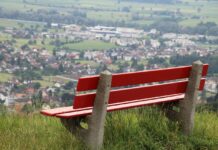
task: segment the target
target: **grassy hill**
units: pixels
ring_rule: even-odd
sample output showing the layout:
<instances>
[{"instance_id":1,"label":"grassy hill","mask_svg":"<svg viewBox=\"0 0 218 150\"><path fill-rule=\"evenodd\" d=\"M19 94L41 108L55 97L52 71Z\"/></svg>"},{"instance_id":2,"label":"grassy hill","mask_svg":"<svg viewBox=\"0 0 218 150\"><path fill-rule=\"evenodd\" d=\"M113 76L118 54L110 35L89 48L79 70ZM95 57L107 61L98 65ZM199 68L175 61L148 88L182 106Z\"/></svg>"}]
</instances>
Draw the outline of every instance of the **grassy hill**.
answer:
<instances>
[{"instance_id":1,"label":"grassy hill","mask_svg":"<svg viewBox=\"0 0 218 150\"><path fill-rule=\"evenodd\" d=\"M105 135L104 146L106 150L121 150L126 149L130 150L147 149L182 149L180 150L189 149L218 149L218 114L213 112L204 111L196 113L194 133L191 137L186 137L181 134L178 128L178 124L169 121L157 108L145 107L145 108L135 109L111 113L107 117ZM0 115L0 150L22 150L26 149L30 150L34 149L47 150L53 149L51 150L81 149L85 149L80 141L77 141L74 136L67 132L58 119L54 118L45 117L38 114L32 115Z\"/></svg>"}]
</instances>

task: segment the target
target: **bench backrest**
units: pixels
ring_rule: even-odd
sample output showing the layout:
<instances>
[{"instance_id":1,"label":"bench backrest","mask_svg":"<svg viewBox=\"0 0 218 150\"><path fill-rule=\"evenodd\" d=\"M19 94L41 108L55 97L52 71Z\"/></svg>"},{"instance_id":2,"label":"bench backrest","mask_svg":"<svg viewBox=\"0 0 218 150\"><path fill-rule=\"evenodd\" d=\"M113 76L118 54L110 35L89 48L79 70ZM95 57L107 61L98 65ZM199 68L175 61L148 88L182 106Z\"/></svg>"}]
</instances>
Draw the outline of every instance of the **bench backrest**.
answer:
<instances>
[{"instance_id":1,"label":"bench backrest","mask_svg":"<svg viewBox=\"0 0 218 150\"><path fill-rule=\"evenodd\" d=\"M181 67L176 67L163 69L153 70L148 70L136 72L113 74L112 77L111 89L109 99L109 104L119 103L137 100L142 99L165 96L169 95L185 93L188 82L189 75L190 77L191 66L183 66ZM76 94L74 101L73 108L75 109L93 107L95 98L96 92L89 92L92 90L96 90L98 85L99 75L96 76L83 77L79 79L76 91L79 92L88 92L85 94ZM204 64L202 71L202 78L200 83L199 90L203 89L205 82L205 77L207 73L208 69L208 64ZM150 85L155 82L162 82L157 84ZM148 85L141 85L146 84Z\"/></svg>"}]
</instances>

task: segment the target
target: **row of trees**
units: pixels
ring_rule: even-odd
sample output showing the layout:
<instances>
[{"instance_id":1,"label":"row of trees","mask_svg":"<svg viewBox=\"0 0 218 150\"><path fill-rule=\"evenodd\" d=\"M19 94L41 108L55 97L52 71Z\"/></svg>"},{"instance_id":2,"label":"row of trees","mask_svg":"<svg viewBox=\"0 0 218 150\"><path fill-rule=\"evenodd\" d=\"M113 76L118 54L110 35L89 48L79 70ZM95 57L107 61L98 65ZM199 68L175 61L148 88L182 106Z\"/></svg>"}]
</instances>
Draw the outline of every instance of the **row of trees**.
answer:
<instances>
[{"instance_id":1,"label":"row of trees","mask_svg":"<svg viewBox=\"0 0 218 150\"><path fill-rule=\"evenodd\" d=\"M32 11L28 12L14 11L4 11L0 9L0 18L8 18L12 19L25 20L43 22L47 22L48 25L51 25L51 22L61 23L68 24L76 24L83 25L94 26L100 24L108 26L137 26L137 24L134 24L128 23L123 20L118 20L114 21L108 20L104 21L100 20L96 20L88 18L85 11L76 10L68 12L67 14L63 15L59 13L49 13L49 11L45 10L41 10L36 12Z\"/></svg>"},{"instance_id":2,"label":"row of trees","mask_svg":"<svg viewBox=\"0 0 218 150\"><path fill-rule=\"evenodd\" d=\"M198 54L194 53L191 55L187 55L183 56L179 55L176 55L170 58L170 63L177 66L186 65L188 65L193 64L191 63L197 60L201 60L203 63L207 63L210 64L209 70L209 74L211 75L214 74L218 74L218 56L214 55L210 55L202 57L201 58Z\"/></svg>"},{"instance_id":3,"label":"row of trees","mask_svg":"<svg viewBox=\"0 0 218 150\"><path fill-rule=\"evenodd\" d=\"M145 30L150 30L151 28L155 28L163 33L167 33L171 32L176 33L181 33L194 34L209 35L218 36L218 26L217 24L212 22L200 23L197 26L193 27L183 27L178 24L178 20L174 19L176 20L170 19L166 19L168 20L164 20L158 21L149 26L146 27Z\"/></svg>"}]
</instances>

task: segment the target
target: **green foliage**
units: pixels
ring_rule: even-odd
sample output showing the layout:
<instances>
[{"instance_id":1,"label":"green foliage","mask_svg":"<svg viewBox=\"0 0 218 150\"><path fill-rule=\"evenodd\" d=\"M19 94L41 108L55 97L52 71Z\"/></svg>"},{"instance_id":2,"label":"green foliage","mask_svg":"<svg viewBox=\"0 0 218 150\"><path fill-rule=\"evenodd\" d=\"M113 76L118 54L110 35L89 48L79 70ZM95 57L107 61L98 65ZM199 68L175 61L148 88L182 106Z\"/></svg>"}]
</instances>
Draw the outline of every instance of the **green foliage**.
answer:
<instances>
[{"instance_id":1,"label":"green foliage","mask_svg":"<svg viewBox=\"0 0 218 150\"><path fill-rule=\"evenodd\" d=\"M22 113L23 112L27 114L32 113L34 110L33 106L30 104L25 104L22 109Z\"/></svg>"},{"instance_id":2,"label":"green foliage","mask_svg":"<svg viewBox=\"0 0 218 150\"><path fill-rule=\"evenodd\" d=\"M42 92L40 89L40 91L32 96L32 106L34 110L36 110L41 109L43 104L42 99Z\"/></svg>"},{"instance_id":3,"label":"green foliage","mask_svg":"<svg viewBox=\"0 0 218 150\"><path fill-rule=\"evenodd\" d=\"M68 82L64 85L64 89L67 90L69 90L73 88L74 87L74 83L71 81Z\"/></svg>"},{"instance_id":4,"label":"green foliage","mask_svg":"<svg viewBox=\"0 0 218 150\"><path fill-rule=\"evenodd\" d=\"M61 97L62 102L66 103L68 106L72 106L72 101L74 97L74 95L69 93L63 93Z\"/></svg>"},{"instance_id":5,"label":"green foliage","mask_svg":"<svg viewBox=\"0 0 218 150\"><path fill-rule=\"evenodd\" d=\"M201 57L197 54L193 53L192 55L183 55L185 56L176 55L170 58L170 63L177 66L185 65L189 65L193 62L197 60L200 60L204 63L208 63L209 65L209 73L212 74L218 73L218 56L216 55L210 55L202 57Z\"/></svg>"},{"instance_id":6,"label":"green foliage","mask_svg":"<svg viewBox=\"0 0 218 150\"><path fill-rule=\"evenodd\" d=\"M23 81L26 80L35 80L42 79L42 78L41 74L35 71L29 70L25 70L27 71L16 71L15 74L19 79Z\"/></svg>"},{"instance_id":7,"label":"green foliage","mask_svg":"<svg viewBox=\"0 0 218 150\"><path fill-rule=\"evenodd\" d=\"M0 100L0 105L3 105L5 101L1 99Z\"/></svg>"},{"instance_id":8,"label":"green foliage","mask_svg":"<svg viewBox=\"0 0 218 150\"><path fill-rule=\"evenodd\" d=\"M42 85L38 82L34 82L36 83L32 83L33 88L35 89L39 89L41 86Z\"/></svg>"},{"instance_id":9,"label":"green foliage","mask_svg":"<svg viewBox=\"0 0 218 150\"><path fill-rule=\"evenodd\" d=\"M4 56L1 52L0 54L0 63L3 59L4 61Z\"/></svg>"}]
</instances>

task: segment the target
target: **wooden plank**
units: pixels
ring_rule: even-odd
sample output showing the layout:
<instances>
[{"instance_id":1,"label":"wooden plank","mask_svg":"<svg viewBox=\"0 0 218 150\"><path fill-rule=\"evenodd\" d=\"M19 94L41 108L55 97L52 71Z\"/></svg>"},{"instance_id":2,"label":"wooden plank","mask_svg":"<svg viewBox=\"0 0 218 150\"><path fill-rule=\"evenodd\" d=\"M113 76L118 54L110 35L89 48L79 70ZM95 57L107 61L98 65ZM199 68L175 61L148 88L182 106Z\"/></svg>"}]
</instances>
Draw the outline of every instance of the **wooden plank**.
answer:
<instances>
[{"instance_id":1,"label":"wooden plank","mask_svg":"<svg viewBox=\"0 0 218 150\"><path fill-rule=\"evenodd\" d=\"M58 114L68 113L73 112L86 110L91 109L93 109L93 107L84 108L78 109L73 109L73 107L71 106L67 106L69 107L62 107L50 109L42 110L41 109L40 113L46 116L56 116ZM129 102L122 102L124 103L114 104L110 104L110 106L115 105L124 104ZM164 96L160 97L154 97L154 99L161 98L170 97L168 96ZM170 95L171 97L174 96L178 96L178 94L174 94L176 95ZM136 102L141 100L135 100L137 101L133 101Z\"/></svg>"},{"instance_id":2,"label":"wooden plank","mask_svg":"<svg viewBox=\"0 0 218 150\"><path fill-rule=\"evenodd\" d=\"M73 107L71 106L67 107L63 107L51 109L43 110L39 112L42 114L48 116L54 116L59 113L64 113L69 112L73 110Z\"/></svg>"},{"instance_id":3,"label":"wooden plank","mask_svg":"<svg viewBox=\"0 0 218 150\"><path fill-rule=\"evenodd\" d=\"M107 111L110 112L118 110L121 110L131 108L139 107L149 105L157 104L167 102L178 101L183 99L184 98L184 94L178 94L176 95L164 97L152 98L141 100L132 101L127 103L113 104L112 104L107 107ZM80 116L84 116L92 114L92 108L89 108L89 109L73 112L58 114L57 113L56 117L61 118L70 118Z\"/></svg>"},{"instance_id":4,"label":"wooden plank","mask_svg":"<svg viewBox=\"0 0 218 150\"><path fill-rule=\"evenodd\" d=\"M150 86L145 86L130 88L121 89L117 90L112 90L110 93L109 100L109 104L115 103L119 103L127 101L131 101L139 99L143 99L148 98L161 96L174 94L185 93L188 82L187 80L185 81L180 81L168 83L152 85ZM81 108L92 107L93 106L96 94L97 93L90 93L88 94L84 94L75 96L75 99L73 107L75 109ZM204 86L205 82L205 81L204 77L201 81L199 88L199 90L202 90Z\"/></svg>"},{"instance_id":5,"label":"wooden plank","mask_svg":"<svg viewBox=\"0 0 218 150\"><path fill-rule=\"evenodd\" d=\"M188 78L190 74L191 68L191 66L183 66L181 67L177 67L161 69L153 70L148 70L136 72L124 73L117 74L113 74L112 79L112 87L115 87L133 85L146 83L157 82L167 81L171 80ZM80 78L78 82L77 89L77 91L95 90L97 87L99 78L99 74L98 76L84 77ZM208 69L208 64L204 64L202 74L202 76L206 76Z\"/></svg>"},{"instance_id":6,"label":"wooden plank","mask_svg":"<svg viewBox=\"0 0 218 150\"><path fill-rule=\"evenodd\" d=\"M91 108L74 109L73 108L72 106L67 106L69 107L62 107L50 109L42 110L41 109L40 113L47 116L54 116L58 114L71 112L84 110L89 109Z\"/></svg>"}]
</instances>

